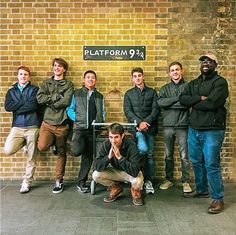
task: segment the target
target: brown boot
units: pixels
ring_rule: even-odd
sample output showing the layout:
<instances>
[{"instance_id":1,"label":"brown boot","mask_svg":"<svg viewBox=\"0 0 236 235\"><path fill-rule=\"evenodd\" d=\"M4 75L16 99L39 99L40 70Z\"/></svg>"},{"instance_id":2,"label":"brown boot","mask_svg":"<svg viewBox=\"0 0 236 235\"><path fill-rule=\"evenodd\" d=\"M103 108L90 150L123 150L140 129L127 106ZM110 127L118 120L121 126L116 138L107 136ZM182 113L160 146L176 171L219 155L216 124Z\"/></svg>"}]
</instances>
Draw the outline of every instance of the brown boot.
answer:
<instances>
[{"instance_id":1,"label":"brown boot","mask_svg":"<svg viewBox=\"0 0 236 235\"><path fill-rule=\"evenodd\" d=\"M123 191L122 185L121 187L120 183L116 182L115 183L108 187L108 192L109 192L107 197L104 198L104 202L108 202L107 203L115 201L122 193Z\"/></svg>"},{"instance_id":2,"label":"brown boot","mask_svg":"<svg viewBox=\"0 0 236 235\"><path fill-rule=\"evenodd\" d=\"M208 213L215 214L222 212L224 208L224 204L223 200L213 200L211 204L208 209Z\"/></svg>"},{"instance_id":3,"label":"brown boot","mask_svg":"<svg viewBox=\"0 0 236 235\"><path fill-rule=\"evenodd\" d=\"M143 204L142 196L141 194L141 190L135 190L133 186L131 186L131 193L133 200L133 204L137 206L142 206Z\"/></svg>"}]
</instances>

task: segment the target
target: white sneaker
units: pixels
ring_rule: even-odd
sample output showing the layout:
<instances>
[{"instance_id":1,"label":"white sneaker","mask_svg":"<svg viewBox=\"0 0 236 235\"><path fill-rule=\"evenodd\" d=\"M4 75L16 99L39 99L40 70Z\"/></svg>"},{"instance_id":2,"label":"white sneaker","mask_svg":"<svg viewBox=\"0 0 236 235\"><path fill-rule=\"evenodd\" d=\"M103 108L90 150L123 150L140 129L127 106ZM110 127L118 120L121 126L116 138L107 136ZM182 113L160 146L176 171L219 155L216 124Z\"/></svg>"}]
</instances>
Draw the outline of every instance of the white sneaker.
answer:
<instances>
[{"instance_id":1,"label":"white sneaker","mask_svg":"<svg viewBox=\"0 0 236 235\"><path fill-rule=\"evenodd\" d=\"M30 187L29 183L24 182L21 184L20 193L25 193L29 192L30 188Z\"/></svg>"},{"instance_id":2,"label":"white sneaker","mask_svg":"<svg viewBox=\"0 0 236 235\"><path fill-rule=\"evenodd\" d=\"M171 181L167 180L165 180L159 187L160 189L165 190L173 186L174 185Z\"/></svg>"},{"instance_id":3,"label":"white sneaker","mask_svg":"<svg viewBox=\"0 0 236 235\"><path fill-rule=\"evenodd\" d=\"M144 189L145 187L146 194L154 194L154 189L151 181L149 180L147 180L144 184Z\"/></svg>"},{"instance_id":4,"label":"white sneaker","mask_svg":"<svg viewBox=\"0 0 236 235\"><path fill-rule=\"evenodd\" d=\"M192 192L192 190L190 186L187 182L186 182L182 184L183 190L184 193L188 193Z\"/></svg>"}]
</instances>

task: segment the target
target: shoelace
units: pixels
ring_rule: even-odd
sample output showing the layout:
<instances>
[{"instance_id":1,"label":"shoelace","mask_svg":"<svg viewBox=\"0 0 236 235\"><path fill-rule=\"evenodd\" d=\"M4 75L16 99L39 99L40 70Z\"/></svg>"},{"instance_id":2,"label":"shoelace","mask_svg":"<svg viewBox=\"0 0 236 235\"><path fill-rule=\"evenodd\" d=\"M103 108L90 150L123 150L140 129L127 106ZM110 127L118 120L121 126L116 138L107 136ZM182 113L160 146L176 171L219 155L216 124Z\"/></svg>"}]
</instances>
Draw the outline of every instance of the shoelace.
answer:
<instances>
[{"instance_id":1,"label":"shoelace","mask_svg":"<svg viewBox=\"0 0 236 235\"><path fill-rule=\"evenodd\" d=\"M146 188L149 189L153 189L152 183L149 181L147 181L145 185Z\"/></svg>"},{"instance_id":2,"label":"shoelace","mask_svg":"<svg viewBox=\"0 0 236 235\"><path fill-rule=\"evenodd\" d=\"M57 181L56 182L56 187L61 187L62 183L61 183Z\"/></svg>"}]
</instances>

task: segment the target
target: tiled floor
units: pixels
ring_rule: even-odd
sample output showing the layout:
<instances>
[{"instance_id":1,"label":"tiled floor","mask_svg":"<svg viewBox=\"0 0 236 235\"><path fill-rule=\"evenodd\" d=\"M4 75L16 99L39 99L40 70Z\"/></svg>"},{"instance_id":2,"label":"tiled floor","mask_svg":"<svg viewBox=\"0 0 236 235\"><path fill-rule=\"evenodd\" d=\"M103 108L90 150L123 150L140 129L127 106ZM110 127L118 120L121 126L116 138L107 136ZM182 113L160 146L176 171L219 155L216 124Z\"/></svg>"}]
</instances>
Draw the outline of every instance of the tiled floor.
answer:
<instances>
[{"instance_id":1,"label":"tiled floor","mask_svg":"<svg viewBox=\"0 0 236 235\"><path fill-rule=\"evenodd\" d=\"M224 212L216 215L209 215L206 211L211 199L187 199L182 197L181 188L177 186L165 191L159 190L157 184L155 195L144 195L145 205L140 207L133 206L128 185L125 184L124 195L114 202L109 204L103 203L103 198L106 194L106 189L101 186L97 186L95 195L79 193L76 189L76 182L70 183L66 181L64 193L56 195L52 194L52 183L46 182L34 182L32 189L29 193L23 195L19 193L19 186L18 182L2 182L1 187L1 235L16 235L20 234L31 235L51 235L55 234L66 235L76 234L111 235L140 235L151 234L182 235L186 234L207 235L236 235L236 183L229 183L225 184L225 208Z\"/></svg>"}]
</instances>

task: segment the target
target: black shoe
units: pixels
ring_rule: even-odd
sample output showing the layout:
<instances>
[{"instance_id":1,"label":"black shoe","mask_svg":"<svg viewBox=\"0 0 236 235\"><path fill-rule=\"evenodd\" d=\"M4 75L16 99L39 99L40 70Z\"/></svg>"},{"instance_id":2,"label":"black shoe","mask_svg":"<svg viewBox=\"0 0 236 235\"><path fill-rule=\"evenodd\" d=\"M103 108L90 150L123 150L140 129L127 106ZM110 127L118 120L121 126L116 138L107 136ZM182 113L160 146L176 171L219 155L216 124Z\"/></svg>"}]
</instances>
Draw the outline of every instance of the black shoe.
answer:
<instances>
[{"instance_id":1,"label":"black shoe","mask_svg":"<svg viewBox=\"0 0 236 235\"><path fill-rule=\"evenodd\" d=\"M56 193L61 193L63 191L64 187L63 182L56 181L55 185L53 189L53 193L58 194Z\"/></svg>"},{"instance_id":2,"label":"black shoe","mask_svg":"<svg viewBox=\"0 0 236 235\"><path fill-rule=\"evenodd\" d=\"M82 193L88 193L89 191L89 186L88 188L85 184L85 182L79 182L77 186L78 191Z\"/></svg>"}]
</instances>

